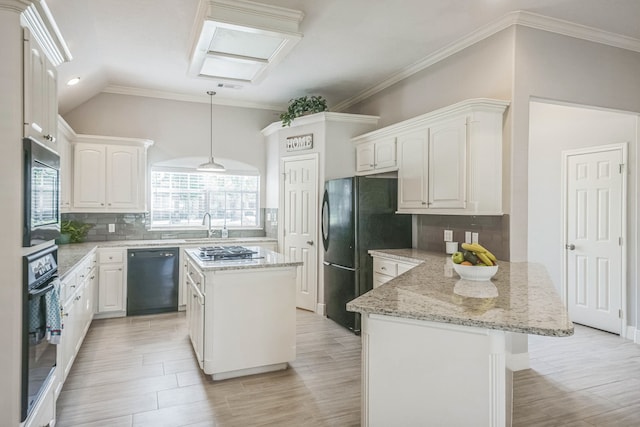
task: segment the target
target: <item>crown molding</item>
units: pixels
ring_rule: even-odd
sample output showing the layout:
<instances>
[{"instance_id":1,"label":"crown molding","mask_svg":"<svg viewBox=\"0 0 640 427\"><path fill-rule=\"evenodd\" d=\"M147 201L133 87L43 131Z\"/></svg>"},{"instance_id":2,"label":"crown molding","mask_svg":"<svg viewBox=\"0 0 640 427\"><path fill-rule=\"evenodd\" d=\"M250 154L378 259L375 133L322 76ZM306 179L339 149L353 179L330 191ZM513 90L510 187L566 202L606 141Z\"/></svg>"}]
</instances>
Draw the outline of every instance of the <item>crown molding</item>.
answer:
<instances>
[{"instance_id":1,"label":"crown molding","mask_svg":"<svg viewBox=\"0 0 640 427\"><path fill-rule=\"evenodd\" d=\"M481 111L484 112L503 113L509 105L510 101L501 100L486 98L476 98L462 101L391 125L351 138L351 142L358 143L374 139L378 139L386 137L394 137L400 134L428 126L435 121L465 113L470 114Z\"/></svg>"},{"instance_id":2,"label":"crown molding","mask_svg":"<svg viewBox=\"0 0 640 427\"><path fill-rule=\"evenodd\" d=\"M334 110L342 111L423 70L487 38L514 25L519 25L611 46L633 51L640 52L640 40L630 37L605 31L559 19L524 11L511 12L488 24L447 45L424 58L400 70L377 84L334 106Z\"/></svg>"},{"instance_id":3,"label":"crown molding","mask_svg":"<svg viewBox=\"0 0 640 427\"><path fill-rule=\"evenodd\" d=\"M208 96L192 95L173 92L122 86L114 85L109 85L100 92L105 93L154 98L177 101L201 103L209 103L210 99ZM279 111L283 110L283 106L256 103L244 101L228 99L216 97L212 103L219 105Z\"/></svg>"},{"instance_id":4,"label":"crown molding","mask_svg":"<svg viewBox=\"0 0 640 427\"><path fill-rule=\"evenodd\" d=\"M31 1L23 0L0 0L0 10L5 10L18 13L22 13L25 10L31 5Z\"/></svg>"},{"instance_id":5,"label":"crown molding","mask_svg":"<svg viewBox=\"0 0 640 427\"><path fill-rule=\"evenodd\" d=\"M275 122L272 123L260 131L264 136L268 136L282 129L291 128L323 122L332 122L353 123L377 125L380 118L379 116L331 112L321 112L295 118L290 127L283 127L281 121Z\"/></svg>"},{"instance_id":6,"label":"crown molding","mask_svg":"<svg viewBox=\"0 0 640 427\"><path fill-rule=\"evenodd\" d=\"M105 143L105 141L112 144L127 145L142 145L145 149L153 145L154 141L148 139L134 138L124 137L106 136L100 135L80 134L76 134L76 139L70 142L75 143L79 142L84 143Z\"/></svg>"},{"instance_id":7,"label":"crown molding","mask_svg":"<svg viewBox=\"0 0 640 427\"><path fill-rule=\"evenodd\" d=\"M73 58L69 49L64 39L61 34L53 16L44 0L37 0L32 2L29 6L22 11L21 18L22 24L28 28L51 62L56 67L65 62L70 62Z\"/></svg>"}]
</instances>

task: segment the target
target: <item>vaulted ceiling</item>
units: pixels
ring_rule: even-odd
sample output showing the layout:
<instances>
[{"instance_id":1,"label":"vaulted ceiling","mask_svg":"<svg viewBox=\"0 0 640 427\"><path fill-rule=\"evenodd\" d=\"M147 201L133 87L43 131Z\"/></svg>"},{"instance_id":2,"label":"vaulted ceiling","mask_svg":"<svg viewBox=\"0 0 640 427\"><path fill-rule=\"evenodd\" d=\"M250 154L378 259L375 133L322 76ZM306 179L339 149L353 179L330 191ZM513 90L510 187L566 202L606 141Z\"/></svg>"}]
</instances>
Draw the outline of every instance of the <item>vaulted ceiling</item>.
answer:
<instances>
[{"instance_id":1,"label":"vaulted ceiling","mask_svg":"<svg viewBox=\"0 0 640 427\"><path fill-rule=\"evenodd\" d=\"M217 87L220 81L189 75L192 40L199 0L46 0L74 59L59 66L59 90L60 112L64 114L101 92L119 93L194 101L208 102L207 90L217 90L216 103L261 108L284 109L289 99L305 95L322 95L328 99L330 107L341 108L415 70L427 65L457 42L490 33L517 21L536 21L540 15L556 19L555 24L562 26L568 21L575 24L574 30L601 35L633 50L640 50L640 0L350 0L257 0L266 4L302 11L304 16L298 27L303 39L256 84L241 84L236 88ZM78 85L67 87L66 82L77 75L82 79Z\"/></svg>"}]
</instances>

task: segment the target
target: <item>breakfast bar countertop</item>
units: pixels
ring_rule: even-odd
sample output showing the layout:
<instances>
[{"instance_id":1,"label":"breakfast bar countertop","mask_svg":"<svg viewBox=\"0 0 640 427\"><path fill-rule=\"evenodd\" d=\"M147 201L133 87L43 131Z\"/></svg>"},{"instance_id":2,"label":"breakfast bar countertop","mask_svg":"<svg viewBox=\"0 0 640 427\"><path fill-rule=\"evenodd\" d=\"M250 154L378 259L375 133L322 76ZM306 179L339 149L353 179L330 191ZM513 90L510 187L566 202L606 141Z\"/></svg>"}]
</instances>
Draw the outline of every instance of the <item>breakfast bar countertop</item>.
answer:
<instances>
[{"instance_id":1,"label":"breakfast bar countertop","mask_svg":"<svg viewBox=\"0 0 640 427\"><path fill-rule=\"evenodd\" d=\"M497 274L488 282L476 282L461 279L453 269L452 261L448 255L412 249L369 250L370 255L411 262L424 261L405 273L347 303L347 310L364 314L377 314L409 319L422 320L522 333L550 336L568 336L573 334L574 328L566 309L544 267L536 263L498 261L499 268Z\"/></svg>"}]
</instances>

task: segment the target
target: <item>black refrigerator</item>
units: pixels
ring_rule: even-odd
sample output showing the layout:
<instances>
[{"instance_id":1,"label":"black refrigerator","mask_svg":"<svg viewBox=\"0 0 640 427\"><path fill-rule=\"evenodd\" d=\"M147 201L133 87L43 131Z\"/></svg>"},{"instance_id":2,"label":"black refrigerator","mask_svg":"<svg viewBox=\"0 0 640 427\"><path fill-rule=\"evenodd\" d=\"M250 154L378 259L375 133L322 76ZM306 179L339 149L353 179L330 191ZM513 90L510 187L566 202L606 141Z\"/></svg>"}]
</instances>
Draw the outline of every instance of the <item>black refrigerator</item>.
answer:
<instances>
[{"instance_id":1,"label":"black refrigerator","mask_svg":"<svg viewBox=\"0 0 640 427\"><path fill-rule=\"evenodd\" d=\"M360 333L360 315L346 310L346 303L373 288L372 258L367 252L371 249L398 248L410 248L412 243L411 228L411 216L395 214L397 207L397 179L391 178L363 177L351 177L326 181L323 199L321 228L324 248L324 286L326 310L327 317L356 333Z\"/></svg>"}]
</instances>

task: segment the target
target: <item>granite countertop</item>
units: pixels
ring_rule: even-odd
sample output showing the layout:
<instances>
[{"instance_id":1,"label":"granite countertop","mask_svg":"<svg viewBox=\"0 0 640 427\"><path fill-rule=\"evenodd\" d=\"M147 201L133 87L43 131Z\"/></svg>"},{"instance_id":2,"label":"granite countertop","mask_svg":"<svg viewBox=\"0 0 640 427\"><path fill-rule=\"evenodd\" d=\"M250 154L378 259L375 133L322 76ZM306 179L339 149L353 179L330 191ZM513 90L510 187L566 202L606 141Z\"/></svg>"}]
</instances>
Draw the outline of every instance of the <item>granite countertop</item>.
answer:
<instances>
[{"instance_id":1,"label":"granite countertop","mask_svg":"<svg viewBox=\"0 0 640 427\"><path fill-rule=\"evenodd\" d=\"M522 333L550 336L568 336L573 334L574 327L563 304L544 267L539 264L498 261L499 270L489 283L461 280L454 270L449 256L412 249L372 250L370 254L409 262L424 261L419 265L386 283L347 303L347 310L360 313L384 315Z\"/></svg>"},{"instance_id":2,"label":"granite countertop","mask_svg":"<svg viewBox=\"0 0 640 427\"><path fill-rule=\"evenodd\" d=\"M187 249L185 253L197 264L199 268L205 272L212 271L255 269L273 268L282 267L295 267L304 265L302 261L291 260L289 257L257 246L245 246L249 249L258 252L255 256L260 258L252 259L229 260L207 261L203 261L197 255L198 249Z\"/></svg>"},{"instance_id":3,"label":"granite countertop","mask_svg":"<svg viewBox=\"0 0 640 427\"><path fill-rule=\"evenodd\" d=\"M65 275L74 268L76 264L82 261L94 248L124 248L147 247L173 247L178 246L183 247L209 245L245 245L258 242L273 243L277 243L277 239L264 237L248 237L244 238L230 238L224 239L220 238L198 239L174 239L152 240L130 240L108 241L58 245L58 273L61 279L64 279Z\"/></svg>"}]
</instances>

